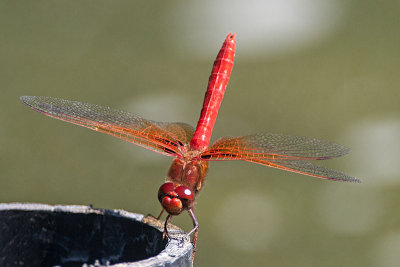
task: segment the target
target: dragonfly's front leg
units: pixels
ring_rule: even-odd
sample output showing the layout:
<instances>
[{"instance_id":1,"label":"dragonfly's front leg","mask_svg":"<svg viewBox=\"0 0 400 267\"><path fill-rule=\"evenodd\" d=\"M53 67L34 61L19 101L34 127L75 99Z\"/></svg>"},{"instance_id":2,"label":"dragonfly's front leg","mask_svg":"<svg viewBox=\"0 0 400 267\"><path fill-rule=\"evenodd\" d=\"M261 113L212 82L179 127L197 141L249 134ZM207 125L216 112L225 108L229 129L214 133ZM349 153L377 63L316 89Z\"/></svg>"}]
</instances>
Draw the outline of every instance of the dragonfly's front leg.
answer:
<instances>
[{"instance_id":1,"label":"dragonfly's front leg","mask_svg":"<svg viewBox=\"0 0 400 267\"><path fill-rule=\"evenodd\" d=\"M193 239L192 244L193 242L192 260L194 260L194 258L196 250L197 239L198 237L199 225L196 218L194 213L192 209L189 209L188 211L193 223L193 229L185 235L185 237L190 239L190 235L194 233ZM172 215L168 215L165 221L164 227L163 238L163 239L166 237L170 239L172 239L171 238L168 232L167 227L172 217Z\"/></svg>"},{"instance_id":2,"label":"dragonfly's front leg","mask_svg":"<svg viewBox=\"0 0 400 267\"><path fill-rule=\"evenodd\" d=\"M172 217L173 216L169 214L166 218L164 226L163 237L164 240L166 236L169 240L171 237L169 235L167 228L167 226Z\"/></svg>"},{"instance_id":3,"label":"dragonfly's front leg","mask_svg":"<svg viewBox=\"0 0 400 267\"><path fill-rule=\"evenodd\" d=\"M194 262L194 258L196 250L197 236L198 238L199 225L194 214L193 210L191 209L188 210L190 216L191 216L193 223L193 229L186 235L189 236L194 232L193 243L192 259Z\"/></svg>"}]
</instances>

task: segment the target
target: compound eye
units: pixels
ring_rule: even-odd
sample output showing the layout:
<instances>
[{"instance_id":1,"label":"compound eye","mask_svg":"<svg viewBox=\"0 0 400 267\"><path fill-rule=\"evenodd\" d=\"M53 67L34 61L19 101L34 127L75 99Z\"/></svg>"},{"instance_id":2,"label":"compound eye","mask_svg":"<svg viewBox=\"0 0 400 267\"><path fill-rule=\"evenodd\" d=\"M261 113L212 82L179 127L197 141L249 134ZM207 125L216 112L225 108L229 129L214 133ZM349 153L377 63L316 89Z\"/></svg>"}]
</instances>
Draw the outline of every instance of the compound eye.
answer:
<instances>
[{"instance_id":1,"label":"compound eye","mask_svg":"<svg viewBox=\"0 0 400 267\"><path fill-rule=\"evenodd\" d=\"M158 193L158 198L161 203L161 201L163 196L164 196L173 191L174 191L175 187L174 184L169 182L170 183L165 183L161 186L160 187Z\"/></svg>"},{"instance_id":2,"label":"compound eye","mask_svg":"<svg viewBox=\"0 0 400 267\"><path fill-rule=\"evenodd\" d=\"M159 192L165 194L166 194L172 191L174 191L174 187L175 188L173 183L164 183L161 187L160 185Z\"/></svg>"},{"instance_id":3,"label":"compound eye","mask_svg":"<svg viewBox=\"0 0 400 267\"><path fill-rule=\"evenodd\" d=\"M175 190L175 191L180 199L190 200L194 200L194 195L192 191L188 187L184 186L178 186Z\"/></svg>"}]
</instances>

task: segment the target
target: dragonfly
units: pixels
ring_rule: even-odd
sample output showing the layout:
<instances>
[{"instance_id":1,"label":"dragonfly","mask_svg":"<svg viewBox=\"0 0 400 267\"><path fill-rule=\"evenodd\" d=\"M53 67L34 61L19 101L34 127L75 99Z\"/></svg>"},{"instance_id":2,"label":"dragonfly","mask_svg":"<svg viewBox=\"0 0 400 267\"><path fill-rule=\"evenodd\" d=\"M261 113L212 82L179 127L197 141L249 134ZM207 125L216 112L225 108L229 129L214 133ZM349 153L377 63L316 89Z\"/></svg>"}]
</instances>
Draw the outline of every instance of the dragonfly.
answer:
<instances>
[{"instance_id":1,"label":"dragonfly","mask_svg":"<svg viewBox=\"0 0 400 267\"><path fill-rule=\"evenodd\" d=\"M214 62L207 88L199 120L196 128L182 122L160 122L149 120L135 114L124 111L97 105L43 96L23 96L19 99L32 109L50 117L85 127L103 133L107 134L173 158L164 183L160 187L158 193L158 199L162 207L158 220L164 211L168 213L164 226L164 236L170 238L167 227L172 217L187 211L193 223L193 228L188 232L187 237L193 235L193 260L195 253L199 229L199 225L193 209L196 195L202 190L210 161L242 160L304 175L330 180L353 182L360 181L341 172L313 164L309 161L325 160L342 156L348 153L349 149L336 143L305 137L266 133L254 134L236 137L222 137L209 146L212 132L223 97L230 77L234 62L236 33L229 33L226 38Z\"/></svg>"}]
</instances>

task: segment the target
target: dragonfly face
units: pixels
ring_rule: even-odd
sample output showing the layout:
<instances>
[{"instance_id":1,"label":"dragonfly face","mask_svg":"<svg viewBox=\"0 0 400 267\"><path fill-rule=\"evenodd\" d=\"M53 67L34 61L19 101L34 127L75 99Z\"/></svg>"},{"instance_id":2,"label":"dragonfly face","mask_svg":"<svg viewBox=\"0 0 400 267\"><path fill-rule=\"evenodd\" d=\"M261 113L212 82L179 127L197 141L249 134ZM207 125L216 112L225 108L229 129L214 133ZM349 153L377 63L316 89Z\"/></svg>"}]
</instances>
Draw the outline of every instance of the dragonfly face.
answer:
<instances>
[{"instance_id":1,"label":"dragonfly face","mask_svg":"<svg viewBox=\"0 0 400 267\"><path fill-rule=\"evenodd\" d=\"M179 215L182 211L187 210L192 208L194 204L194 195L192 191L188 187L181 185L177 185L171 182L167 182L162 185L159 189L158 194L158 198L163 208L171 215Z\"/></svg>"}]
</instances>

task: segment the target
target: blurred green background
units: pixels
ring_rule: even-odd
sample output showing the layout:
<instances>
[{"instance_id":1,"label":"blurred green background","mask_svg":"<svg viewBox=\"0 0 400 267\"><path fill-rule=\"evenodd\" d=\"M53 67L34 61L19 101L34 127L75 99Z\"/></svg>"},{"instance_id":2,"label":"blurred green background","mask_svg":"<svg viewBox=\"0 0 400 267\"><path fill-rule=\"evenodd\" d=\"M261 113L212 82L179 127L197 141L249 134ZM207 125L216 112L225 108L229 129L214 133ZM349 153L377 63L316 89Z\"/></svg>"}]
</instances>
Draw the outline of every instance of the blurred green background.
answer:
<instances>
[{"instance_id":1,"label":"blurred green background","mask_svg":"<svg viewBox=\"0 0 400 267\"><path fill-rule=\"evenodd\" d=\"M225 135L233 136L261 132L271 132L305 136L335 141L351 148L351 153L344 158L322 163L326 166L341 170L362 180L361 184L332 182L276 170L244 162L212 162L205 187L198 197L195 210L200 226L196 266L398 266L400 259L400 215L398 207L400 200L400 74L400 2L396 0L379 1L365 0L320 0L181 1L8 1L0 0L0 202L36 202L52 204L91 204L99 208L122 209L138 213L158 215L160 208L157 198L157 190L164 180L171 159L111 137L48 118L30 110L19 102L20 95L44 95L98 104L130 111L156 121L181 121L196 125L212 63L227 33L237 32L236 61L213 134L213 140ZM173 218L173 223L188 230L192 227L188 214Z\"/></svg>"}]
</instances>

